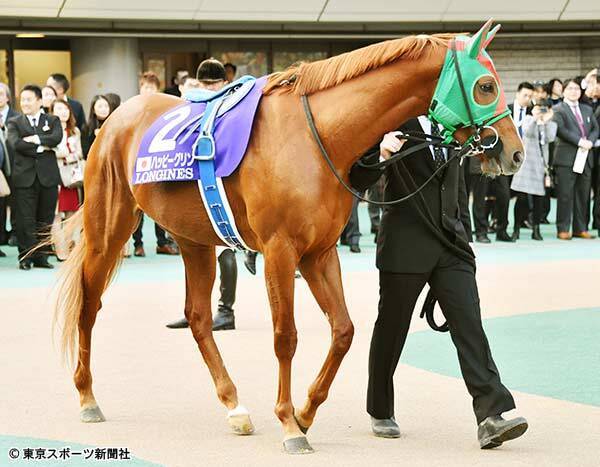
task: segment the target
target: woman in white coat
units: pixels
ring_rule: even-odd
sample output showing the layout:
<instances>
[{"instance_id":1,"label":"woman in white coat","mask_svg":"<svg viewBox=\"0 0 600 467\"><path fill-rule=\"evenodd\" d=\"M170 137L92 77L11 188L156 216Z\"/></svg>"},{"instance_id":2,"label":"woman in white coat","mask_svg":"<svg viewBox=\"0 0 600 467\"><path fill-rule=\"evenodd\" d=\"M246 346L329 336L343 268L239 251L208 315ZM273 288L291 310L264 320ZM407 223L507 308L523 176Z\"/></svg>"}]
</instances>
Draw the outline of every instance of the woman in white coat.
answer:
<instances>
[{"instance_id":1,"label":"woman in white coat","mask_svg":"<svg viewBox=\"0 0 600 467\"><path fill-rule=\"evenodd\" d=\"M527 219L529 211L521 206L529 206L532 211L532 222L533 226L532 239L537 240L543 240L540 231L540 225L543 214L543 204L546 188L550 187L550 179L548 170L549 156L549 144L556 139L557 124L552 120L553 112L551 108L535 105L532 110L532 114L525 117L522 124L523 134L523 141L526 155L522 167L512 178L511 189L517 193L520 200L515 205L514 218L515 216L513 239L519 239L519 228L523 221Z\"/></svg>"}]
</instances>

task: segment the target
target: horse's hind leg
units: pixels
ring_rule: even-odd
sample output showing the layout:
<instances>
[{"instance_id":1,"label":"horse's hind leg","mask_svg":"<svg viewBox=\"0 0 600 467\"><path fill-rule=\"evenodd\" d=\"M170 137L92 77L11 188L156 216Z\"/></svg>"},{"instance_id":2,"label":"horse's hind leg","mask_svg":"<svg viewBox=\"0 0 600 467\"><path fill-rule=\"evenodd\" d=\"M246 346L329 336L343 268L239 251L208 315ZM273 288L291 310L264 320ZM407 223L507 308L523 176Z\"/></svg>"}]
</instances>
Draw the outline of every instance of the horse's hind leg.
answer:
<instances>
[{"instance_id":1,"label":"horse's hind leg","mask_svg":"<svg viewBox=\"0 0 600 467\"><path fill-rule=\"evenodd\" d=\"M196 342L213 379L219 399L228 409L228 421L230 426L235 433L245 435L253 433L254 429L248 412L243 406L239 405L236 387L232 381L224 365L212 334L211 294L215 278L216 262L215 247L194 244L184 239L176 238L181 250L185 265L186 283L186 301L185 314Z\"/></svg>"},{"instance_id":2,"label":"horse's hind leg","mask_svg":"<svg viewBox=\"0 0 600 467\"><path fill-rule=\"evenodd\" d=\"M316 379L309 388L308 399L304 407L296 413L297 420L304 432L312 425L317 409L326 399L330 387L343 359L351 344L354 330L353 325L348 314L344 298L337 249L334 247L326 251L303 259L300 265L300 269L320 307L327 317L332 330L332 338L330 348L326 359Z\"/></svg>"},{"instance_id":3,"label":"horse's hind leg","mask_svg":"<svg viewBox=\"0 0 600 467\"><path fill-rule=\"evenodd\" d=\"M102 210L97 210L88 217L86 225L86 240L82 267L83 295L83 305L78 322L79 339L78 362L74 376L74 381L80 395L80 417L83 422L101 422L105 420L93 394L92 387L92 378L90 364L92 331L98 312L101 307L101 297L113 273L117 268L121 258L121 251L134 229L136 221L133 206L117 210L112 217Z\"/></svg>"}]
</instances>

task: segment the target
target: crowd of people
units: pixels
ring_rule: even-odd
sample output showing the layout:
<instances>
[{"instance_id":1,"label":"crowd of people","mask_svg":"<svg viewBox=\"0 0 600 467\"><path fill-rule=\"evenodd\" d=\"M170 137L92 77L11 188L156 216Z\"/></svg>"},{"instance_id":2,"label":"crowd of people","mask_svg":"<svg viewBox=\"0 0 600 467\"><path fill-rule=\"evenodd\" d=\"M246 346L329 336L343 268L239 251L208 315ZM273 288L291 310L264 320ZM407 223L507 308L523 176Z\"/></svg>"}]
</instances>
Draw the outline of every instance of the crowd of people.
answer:
<instances>
[{"instance_id":1,"label":"crowd of people","mask_svg":"<svg viewBox=\"0 0 600 467\"><path fill-rule=\"evenodd\" d=\"M555 196L557 238L568 241L573 237L591 239L596 236L589 230L600 229L600 83L595 69L586 75L563 81L557 78L547 81L523 82L517 87L514 103L508 105L526 151L526 160L517 175L491 178L482 175L478 158L472 158L463 163L465 188L472 199L471 210L474 241L489 244L492 232L497 241L514 242L520 238L522 229L530 229L533 240L543 240L539 225L549 223L550 199ZM62 223L77 211L83 200L83 172L88 153L103 123L121 103L119 95L112 93L93 96L87 118L81 103L68 96L70 84L65 74L53 73L43 86L33 84L23 87L18 94L20 113L16 109L16 98L6 84L0 82L0 179L0 241L0 245L18 246L20 269L53 268L47 257L54 254L59 261L65 259L75 240L61 237ZM211 89L216 85L191 76L188 70L178 69L165 93L179 97L189 89L200 87ZM339 242L359 254L360 233L356 200L349 221ZM155 223L156 254L179 255L178 247L161 226ZM144 72L139 81L140 95L161 92L159 78L152 72ZM146 256L142 232L143 216L133 236L133 256ZM369 206L371 229L377 242L381 212L377 206ZM57 240L52 247L34 249L51 227ZM367 190L370 199L381 201L384 187L381 182ZM235 80L236 66L229 63L224 65L225 83ZM515 198L512 232L509 233L509 205L511 198ZM123 252L124 256L132 255L128 246ZM254 257L246 260L253 266ZM0 249L0 257L7 256Z\"/></svg>"}]
</instances>

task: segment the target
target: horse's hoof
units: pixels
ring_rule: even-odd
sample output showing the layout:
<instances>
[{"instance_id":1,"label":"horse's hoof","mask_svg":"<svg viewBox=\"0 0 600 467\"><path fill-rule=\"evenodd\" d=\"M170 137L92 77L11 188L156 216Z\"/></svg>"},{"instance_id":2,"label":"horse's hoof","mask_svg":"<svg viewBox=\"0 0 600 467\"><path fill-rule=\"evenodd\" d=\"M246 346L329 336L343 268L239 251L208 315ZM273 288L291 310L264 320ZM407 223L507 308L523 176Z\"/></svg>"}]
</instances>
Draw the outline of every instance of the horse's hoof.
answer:
<instances>
[{"instance_id":1,"label":"horse's hoof","mask_svg":"<svg viewBox=\"0 0 600 467\"><path fill-rule=\"evenodd\" d=\"M89 407L81 410L80 415L81 421L85 423L97 423L106 421L105 417L98 406L92 406L94 407Z\"/></svg>"},{"instance_id":2,"label":"horse's hoof","mask_svg":"<svg viewBox=\"0 0 600 467\"><path fill-rule=\"evenodd\" d=\"M288 439L283 442L284 448L286 453L291 455L308 454L314 453L314 449L310 445L306 437L302 436Z\"/></svg>"},{"instance_id":3,"label":"horse's hoof","mask_svg":"<svg viewBox=\"0 0 600 467\"><path fill-rule=\"evenodd\" d=\"M234 433L241 435L248 435L252 434L255 430L250 418L248 411L242 406L240 405L234 409L229 411L228 416L228 422L230 426Z\"/></svg>"}]
</instances>

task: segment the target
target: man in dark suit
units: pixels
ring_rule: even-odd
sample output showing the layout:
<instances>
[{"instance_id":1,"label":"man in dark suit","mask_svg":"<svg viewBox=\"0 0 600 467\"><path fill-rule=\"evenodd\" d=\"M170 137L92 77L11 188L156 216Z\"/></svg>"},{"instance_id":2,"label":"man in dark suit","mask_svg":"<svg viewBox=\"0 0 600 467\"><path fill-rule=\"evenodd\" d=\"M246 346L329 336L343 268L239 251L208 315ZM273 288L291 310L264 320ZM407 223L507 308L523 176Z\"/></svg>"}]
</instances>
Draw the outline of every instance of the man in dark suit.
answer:
<instances>
[{"instance_id":1,"label":"man in dark suit","mask_svg":"<svg viewBox=\"0 0 600 467\"><path fill-rule=\"evenodd\" d=\"M181 92L179 86L182 82L185 77L189 76L189 71L184 69L177 69L175 76L172 80L172 86L165 89L164 93L178 97L181 97Z\"/></svg>"},{"instance_id":2,"label":"man in dark suit","mask_svg":"<svg viewBox=\"0 0 600 467\"><path fill-rule=\"evenodd\" d=\"M521 435L527 427L525 419L504 420L501 414L514 408L514 401L508 389L502 385L482 326L475 273L475 256L469 245L470 229L463 169L456 159L417 195L407 202L385 208L380 227L377 252L377 266L380 276L380 296L378 317L374 327L370 350L367 410L371 416L374 435L385 437L400 437L400 431L394 417L394 398L393 375L406 339L414 307L423 287L428 283L440 304L448 323L453 342L457 348L462 373L468 389L473 398L473 406L479 427L478 436L482 448L492 448ZM423 149L386 170L385 200L394 200L413 192L429 178L435 170L448 159L443 149ZM402 145L397 139L398 131L386 134L380 145L365 155L362 160L365 164L374 164L380 157L387 158ZM355 188L362 191L373 184L384 172L355 165L350 172L350 181ZM401 129L436 133L437 129L425 116L408 121Z\"/></svg>"},{"instance_id":3,"label":"man in dark suit","mask_svg":"<svg viewBox=\"0 0 600 467\"><path fill-rule=\"evenodd\" d=\"M80 102L67 96L66 94L70 87L69 81L65 75L60 73L53 73L47 80L47 86L51 86L56 91L57 99L67 100L73 112L76 121L76 125L82 133L86 124L86 119L84 110Z\"/></svg>"},{"instance_id":4,"label":"man in dark suit","mask_svg":"<svg viewBox=\"0 0 600 467\"><path fill-rule=\"evenodd\" d=\"M573 80L568 80L564 82L563 102L553 108L554 112L554 120L557 124L557 137L553 162L556 178L557 202L557 235L559 239L570 240L573 236L586 239L595 238L588 230L589 218L589 203L591 191L593 160L593 144L598 138L600 130L598 123L590 107L586 105L580 105L581 89L579 84ZM569 233L572 224L573 234Z\"/></svg>"},{"instance_id":5,"label":"man in dark suit","mask_svg":"<svg viewBox=\"0 0 600 467\"><path fill-rule=\"evenodd\" d=\"M10 173L12 172L13 156L9 153L8 148L5 143L6 141L6 122L19 114L11 107L11 93L9 87L4 83L0 83L0 138L3 142L0 150L4 154L0 155L0 159L4 158L4 173L8 183L11 185ZM0 245L9 243L9 238L16 235L14 232L16 224L14 209L12 202L13 197L10 194L9 196L0 198ZM7 231L7 214L9 205L11 208L11 224L13 232Z\"/></svg>"},{"instance_id":6,"label":"man in dark suit","mask_svg":"<svg viewBox=\"0 0 600 467\"><path fill-rule=\"evenodd\" d=\"M500 175L492 179L482 174L480 161L474 157L470 162L470 182L473 192L473 216L477 242L484 243L490 243L487 232L489 226L486 205L486 198L491 188L495 193L495 213L497 221L496 240L508 242L514 241L513 237L509 236L507 232L510 197L510 176ZM523 82L519 84L514 103L508 105L520 135L522 134L521 125L525 115L530 113L529 105L533 95L534 87L530 82Z\"/></svg>"},{"instance_id":7,"label":"man in dark suit","mask_svg":"<svg viewBox=\"0 0 600 467\"><path fill-rule=\"evenodd\" d=\"M61 142L63 135L61 124L58 117L41 112L42 102L41 88L34 85L28 85L21 90L20 102L23 115L12 118L7 125L7 140L15 159L12 180L14 191L17 220L17 232L20 269L27 270L33 267L54 268L48 261L45 253L39 250L26 257L29 252L39 244L41 234L48 231L53 221L58 195L58 186L61 181L54 148Z\"/></svg>"}]
</instances>

